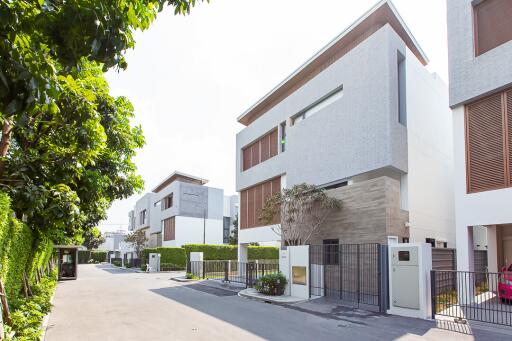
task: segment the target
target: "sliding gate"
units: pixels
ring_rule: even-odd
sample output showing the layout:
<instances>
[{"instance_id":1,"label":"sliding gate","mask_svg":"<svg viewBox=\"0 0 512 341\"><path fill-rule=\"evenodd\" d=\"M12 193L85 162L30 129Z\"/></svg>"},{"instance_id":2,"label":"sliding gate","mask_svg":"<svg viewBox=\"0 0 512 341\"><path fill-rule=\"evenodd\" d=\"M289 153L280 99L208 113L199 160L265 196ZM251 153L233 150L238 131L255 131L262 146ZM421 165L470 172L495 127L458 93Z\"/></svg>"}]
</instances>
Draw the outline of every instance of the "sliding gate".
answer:
<instances>
[{"instance_id":1,"label":"sliding gate","mask_svg":"<svg viewBox=\"0 0 512 341\"><path fill-rule=\"evenodd\" d=\"M388 306L387 246L378 244L329 244L327 245L310 245L310 297L323 296L336 299L343 303L359 306L377 306L381 312L385 312Z\"/></svg>"},{"instance_id":2,"label":"sliding gate","mask_svg":"<svg viewBox=\"0 0 512 341\"><path fill-rule=\"evenodd\" d=\"M460 321L468 320L508 326L512 326L512 272L502 272L498 273L488 272L479 272L444 270L431 270L431 279L432 317L434 319L439 316Z\"/></svg>"}]
</instances>

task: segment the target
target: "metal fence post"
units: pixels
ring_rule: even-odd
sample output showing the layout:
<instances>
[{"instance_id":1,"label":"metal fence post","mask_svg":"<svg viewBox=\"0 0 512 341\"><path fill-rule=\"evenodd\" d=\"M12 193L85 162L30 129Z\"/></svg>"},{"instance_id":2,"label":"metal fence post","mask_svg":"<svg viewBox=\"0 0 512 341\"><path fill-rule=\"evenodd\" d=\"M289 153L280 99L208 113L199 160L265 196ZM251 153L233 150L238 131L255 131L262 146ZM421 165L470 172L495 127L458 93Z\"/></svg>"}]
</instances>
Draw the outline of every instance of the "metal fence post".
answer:
<instances>
[{"instance_id":1,"label":"metal fence post","mask_svg":"<svg viewBox=\"0 0 512 341\"><path fill-rule=\"evenodd\" d=\"M357 244L357 299L358 305L360 302L360 246L361 245Z\"/></svg>"},{"instance_id":2,"label":"metal fence post","mask_svg":"<svg viewBox=\"0 0 512 341\"><path fill-rule=\"evenodd\" d=\"M378 296L379 312L384 312L383 306L382 291L382 285L383 287L382 278L382 273L383 267L381 261L381 252L382 252L380 244L377 244L377 270L378 274L377 278L378 282Z\"/></svg>"},{"instance_id":3,"label":"metal fence post","mask_svg":"<svg viewBox=\"0 0 512 341\"><path fill-rule=\"evenodd\" d=\"M206 263L204 260L202 263L202 276L203 280L205 278L205 274L206 270L205 271Z\"/></svg>"},{"instance_id":4,"label":"metal fence post","mask_svg":"<svg viewBox=\"0 0 512 341\"><path fill-rule=\"evenodd\" d=\"M431 284L431 302L432 308L431 306L432 315L432 319L435 320L437 300L436 299L436 274L435 270L431 270L430 274Z\"/></svg>"},{"instance_id":5,"label":"metal fence post","mask_svg":"<svg viewBox=\"0 0 512 341\"><path fill-rule=\"evenodd\" d=\"M224 264L224 281L226 281L226 283L229 279L228 275L230 274L228 274L229 268L229 261L225 261Z\"/></svg>"}]
</instances>

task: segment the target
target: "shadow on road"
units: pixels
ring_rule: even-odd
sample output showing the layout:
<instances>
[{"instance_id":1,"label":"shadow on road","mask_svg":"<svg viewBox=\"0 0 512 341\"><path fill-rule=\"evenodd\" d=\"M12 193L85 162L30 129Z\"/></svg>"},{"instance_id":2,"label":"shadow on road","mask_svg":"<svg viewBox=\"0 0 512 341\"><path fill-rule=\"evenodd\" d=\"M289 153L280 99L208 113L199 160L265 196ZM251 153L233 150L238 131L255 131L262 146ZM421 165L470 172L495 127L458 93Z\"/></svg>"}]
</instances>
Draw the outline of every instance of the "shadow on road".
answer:
<instances>
[{"instance_id":1,"label":"shadow on road","mask_svg":"<svg viewBox=\"0 0 512 341\"><path fill-rule=\"evenodd\" d=\"M110 264L97 264L96 267L102 270L112 274L127 274L136 273L136 270L128 269L122 269L114 266Z\"/></svg>"}]
</instances>

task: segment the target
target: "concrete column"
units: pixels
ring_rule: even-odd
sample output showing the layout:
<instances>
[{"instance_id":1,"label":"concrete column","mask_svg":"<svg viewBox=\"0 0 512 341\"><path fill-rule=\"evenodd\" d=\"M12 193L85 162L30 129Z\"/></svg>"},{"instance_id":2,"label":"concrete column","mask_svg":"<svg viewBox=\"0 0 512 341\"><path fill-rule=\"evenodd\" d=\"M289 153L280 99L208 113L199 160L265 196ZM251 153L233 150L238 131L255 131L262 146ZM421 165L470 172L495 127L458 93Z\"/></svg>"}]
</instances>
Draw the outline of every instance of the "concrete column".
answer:
<instances>
[{"instance_id":1,"label":"concrete column","mask_svg":"<svg viewBox=\"0 0 512 341\"><path fill-rule=\"evenodd\" d=\"M248 261L248 244L243 243L239 243L238 246L238 262L247 263Z\"/></svg>"},{"instance_id":2,"label":"concrete column","mask_svg":"<svg viewBox=\"0 0 512 341\"><path fill-rule=\"evenodd\" d=\"M494 225L490 226L487 226L486 230L487 236L487 252L488 272L498 272L498 254L497 227Z\"/></svg>"},{"instance_id":3,"label":"concrete column","mask_svg":"<svg viewBox=\"0 0 512 341\"><path fill-rule=\"evenodd\" d=\"M462 271L474 271L474 252L473 231L473 227L463 226L457 226L456 242L457 256L457 270Z\"/></svg>"}]
</instances>

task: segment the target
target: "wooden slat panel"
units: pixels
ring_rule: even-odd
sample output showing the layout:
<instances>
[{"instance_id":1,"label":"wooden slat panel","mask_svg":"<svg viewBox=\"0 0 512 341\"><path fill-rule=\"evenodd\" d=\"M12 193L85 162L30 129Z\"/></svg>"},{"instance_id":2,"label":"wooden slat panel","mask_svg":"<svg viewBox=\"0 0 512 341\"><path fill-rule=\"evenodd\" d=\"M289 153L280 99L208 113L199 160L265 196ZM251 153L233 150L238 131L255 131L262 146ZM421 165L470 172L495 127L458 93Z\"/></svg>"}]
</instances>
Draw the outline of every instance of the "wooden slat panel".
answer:
<instances>
[{"instance_id":1,"label":"wooden slat panel","mask_svg":"<svg viewBox=\"0 0 512 341\"><path fill-rule=\"evenodd\" d=\"M255 226L261 226L264 224L260 220L261 211L263 206L263 184L261 184L255 187Z\"/></svg>"},{"instance_id":2,"label":"wooden slat panel","mask_svg":"<svg viewBox=\"0 0 512 341\"><path fill-rule=\"evenodd\" d=\"M272 180L272 187L271 192L272 190L272 195L281 191L281 177L279 177ZM281 222L281 218L280 213L278 210L278 214L275 215L273 221L274 224L280 224Z\"/></svg>"},{"instance_id":3,"label":"wooden slat panel","mask_svg":"<svg viewBox=\"0 0 512 341\"><path fill-rule=\"evenodd\" d=\"M250 168L255 166L260 163L267 160L272 157L277 155L278 151L278 132L277 128L271 131L260 138L256 140L242 149L243 160L242 163L242 170L244 171Z\"/></svg>"},{"instance_id":4,"label":"wooden slat panel","mask_svg":"<svg viewBox=\"0 0 512 341\"><path fill-rule=\"evenodd\" d=\"M270 133L270 157L276 156L278 152L278 134L277 129Z\"/></svg>"},{"instance_id":5,"label":"wooden slat panel","mask_svg":"<svg viewBox=\"0 0 512 341\"><path fill-rule=\"evenodd\" d=\"M249 228L254 227L256 226L256 222L255 217L256 216L255 211L255 199L254 201L255 195L255 187L248 189L248 226Z\"/></svg>"},{"instance_id":6,"label":"wooden slat panel","mask_svg":"<svg viewBox=\"0 0 512 341\"><path fill-rule=\"evenodd\" d=\"M251 167L253 167L258 164L260 163L260 157L259 146L259 142L257 142L250 147L251 149Z\"/></svg>"},{"instance_id":7,"label":"wooden slat panel","mask_svg":"<svg viewBox=\"0 0 512 341\"><path fill-rule=\"evenodd\" d=\"M243 168L242 168L244 171L250 168L251 166L251 149L249 148L245 148L242 153L243 153Z\"/></svg>"},{"instance_id":8,"label":"wooden slat panel","mask_svg":"<svg viewBox=\"0 0 512 341\"><path fill-rule=\"evenodd\" d=\"M240 224L240 229L244 229L248 227L247 219L248 215L247 208L248 207L247 198L248 191L247 190L243 190L242 192L241 190L241 195L240 202L241 200L240 207L240 218L239 216Z\"/></svg>"},{"instance_id":9,"label":"wooden slat panel","mask_svg":"<svg viewBox=\"0 0 512 341\"><path fill-rule=\"evenodd\" d=\"M474 7L475 37L475 45L476 49L475 53L477 56L490 50L508 41L512 40L512 1L508 0L485 0Z\"/></svg>"},{"instance_id":10,"label":"wooden slat panel","mask_svg":"<svg viewBox=\"0 0 512 341\"><path fill-rule=\"evenodd\" d=\"M503 118L502 101L502 94L497 94L467 106L466 110L466 132L467 154L468 188L468 192L476 192L506 187L508 177L505 172L505 154Z\"/></svg>"},{"instance_id":11,"label":"wooden slat panel","mask_svg":"<svg viewBox=\"0 0 512 341\"><path fill-rule=\"evenodd\" d=\"M506 92L506 111L507 126L506 124L507 130L508 162L508 173L509 177L508 182L508 186L512 186L512 89Z\"/></svg>"},{"instance_id":12,"label":"wooden slat panel","mask_svg":"<svg viewBox=\"0 0 512 341\"><path fill-rule=\"evenodd\" d=\"M261 160L261 162L263 162L270 158L270 135L268 135L266 136L260 140Z\"/></svg>"}]
</instances>

